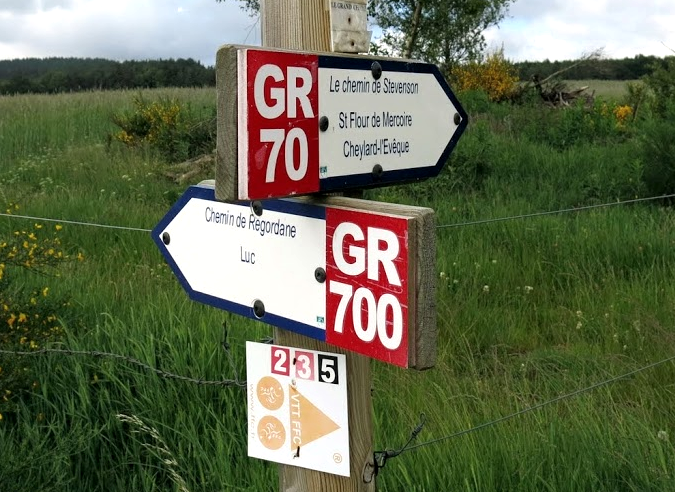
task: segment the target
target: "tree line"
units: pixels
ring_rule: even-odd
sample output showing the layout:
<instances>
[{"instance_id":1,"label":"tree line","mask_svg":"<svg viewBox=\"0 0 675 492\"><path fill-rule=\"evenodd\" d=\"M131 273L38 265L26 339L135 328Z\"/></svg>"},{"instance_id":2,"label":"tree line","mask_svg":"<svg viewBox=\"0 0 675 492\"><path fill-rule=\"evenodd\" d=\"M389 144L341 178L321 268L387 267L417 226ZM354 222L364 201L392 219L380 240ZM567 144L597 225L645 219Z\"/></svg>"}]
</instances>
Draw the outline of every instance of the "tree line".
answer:
<instances>
[{"instance_id":1,"label":"tree line","mask_svg":"<svg viewBox=\"0 0 675 492\"><path fill-rule=\"evenodd\" d=\"M555 61L548 60L533 62L525 61L514 64L521 80L530 80L536 75L543 79L553 74L569 67L561 76L568 80L637 80L651 73L657 68L666 66L670 57L662 58L654 56L637 55L631 58L615 59L594 59L585 61L573 67L571 66L577 62L573 60Z\"/></svg>"},{"instance_id":2,"label":"tree line","mask_svg":"<svg viewBox=\"0 0 675 492\"><path fill-rule=\"evenodd\" d=\"M75 91L172 87L198 87L215 85L215 71L213 67L205 67L199 62L192 59L178 59L131 61L117 61L98 58L27 58L29 59L0 60L0 94L46 93L69 92Z\"/></svg>"},{"instance_id":3,"label":"tree line","mask_svg":"<svg viewBox=\"0 0 675 492\"><path fill-rule=\"evenodd\" d=\"M28 58L30 59L0 60L0 94L49 93L95 90L128 89L165 87L199 87L215 85L215 67L207 67L192 59L180 59L129 61L121 62L99 58ZM635 80L651 73L658 67L665 67L671 57L661 58L654 56L638 55L632 58L590 60L575 66L564 72L564 78L570 80ZM527 61L514 64L521 80L531 80L534 75L544 78L572 65L575 61L553 61L546 60L533 62Z\"/></svg>"}]
</instances>

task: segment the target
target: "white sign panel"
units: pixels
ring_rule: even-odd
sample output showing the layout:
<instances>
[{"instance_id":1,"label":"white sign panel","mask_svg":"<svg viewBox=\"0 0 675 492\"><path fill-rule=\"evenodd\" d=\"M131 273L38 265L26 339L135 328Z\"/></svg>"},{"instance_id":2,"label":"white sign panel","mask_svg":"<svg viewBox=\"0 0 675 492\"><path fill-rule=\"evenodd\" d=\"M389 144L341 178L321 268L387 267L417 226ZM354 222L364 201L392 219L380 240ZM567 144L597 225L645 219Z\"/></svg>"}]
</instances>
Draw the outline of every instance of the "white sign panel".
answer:
<instances>
[{"instance_id":1,"label":"white sign panel","mask_svg":"<svg viewBox=\"0 0 675 492\"><path fill-rule=\"evenodd\" d=\"M330 122L328 130L320 135L320 174L323 179L358 174L371 170L377 165L382 166L382 172L405 171L428 167L436 164L448 144L448 140L444 136L453 134L458 125L454 121L456 110L452 100L448 98L433 73L387 72L380 79L374 80L368 71L319 67L319 113L328 116Z\"/></svg>"},{"instance_id":2,"label":"white sign panel","mask_svg":"<svg viewBox=\"0 0 675 492\"><path fill-rule=\"evenodd\" d=\"M256 316L278 326L312 336L316 330L325 334L326 298L326 283L317 282L314 272L317 267L326 268L326 218L315 212L317 208L284 201L266 202L264 211L259 217L249 204L217 202L213 198L213 188L192 187L188 191L152 234L186 290L195 300L250 317L252 307Z\"/></svg>"},{"instance_id":3,"label":"white sign panel","mask_svg":"<svg viewBox=\"0 0 675 492\"><path fill-rule=\"evenodd\" d=\"M246 342L247 373L248 443L248 455L257 458L343 476L350 476L346 360L344 355L258 343Z\"/></svg>"}]
</instances>

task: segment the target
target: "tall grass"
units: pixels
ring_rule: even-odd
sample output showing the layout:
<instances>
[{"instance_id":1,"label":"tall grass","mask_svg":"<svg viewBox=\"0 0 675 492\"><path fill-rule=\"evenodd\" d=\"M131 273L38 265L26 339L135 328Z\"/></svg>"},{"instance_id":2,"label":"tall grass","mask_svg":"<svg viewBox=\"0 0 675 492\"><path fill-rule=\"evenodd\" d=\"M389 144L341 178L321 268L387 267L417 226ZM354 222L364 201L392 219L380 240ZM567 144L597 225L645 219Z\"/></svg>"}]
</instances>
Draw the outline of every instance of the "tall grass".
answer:
<instances>
[{"instance_id":1,"label":"tall grass","mask_svg":"<svg viewBox=\"0 0 675 492\"><path fill-rule=\"evenodd\" d=\"M524 130L528 118L545 118L532 108L496 106L475 118L450 164L458 168L465 162L484 165L486 174L469 189L456 187L448 168L435 182L371 191L370 197L432 206L437 212L438 230L438 283L439 359L436 367L421 374L373 362L376 449L395 448L405 443L424 412L428 419L417 443L448 436L673 355L675 351L674 211L655 204L623 205L596 210L468 225L463 223L640 197L641 159L631 134L553 149ZM21 359L37 376L37 384L0 423L0 490L137 491L176 490L277 490L276 466L246 456L246 407L244 390L235 387L205 386L160 378L125 362L93 357L52 355ZM673 379L675 367L669 364L471 433L417 448L389 461L377 480L384 491L675 491ZM65 224L62 243L83 252L85 261L71 263L56 277L45 278L54 294L70 297L72 311L60 347L120 353L171 372L210 380L229 379L244 371L244 342L269 335L268 327L189 301L146 233ZM162 176L162 161L149 149L126 150L106 143L111 113L131 104L132 92L0 97L0 201L20 203L20 214L151 229L184 189ZM185 90L176 95L194 105L214 104L212 90ZM21 219L1 217L0 238L26 225ZM223 347L225 325L233 363ZM23 272L22 282L31 283L30 272Z\"/></svg>"}]
</instances>

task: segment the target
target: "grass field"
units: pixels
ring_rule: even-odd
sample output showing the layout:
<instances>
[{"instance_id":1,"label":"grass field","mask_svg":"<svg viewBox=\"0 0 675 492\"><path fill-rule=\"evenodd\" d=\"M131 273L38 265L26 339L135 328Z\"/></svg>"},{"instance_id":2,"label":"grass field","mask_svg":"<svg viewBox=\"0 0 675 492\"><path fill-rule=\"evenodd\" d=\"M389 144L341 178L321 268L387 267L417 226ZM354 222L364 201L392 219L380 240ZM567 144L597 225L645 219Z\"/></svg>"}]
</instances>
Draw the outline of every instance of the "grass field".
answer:
<instances>
[{"instance_id":1,"label":"grass field","mask_svg":"<svg viewBox=\"0 0 675 492\"><path fill-rule=\"evenodd\" d=\"M675 355L675 211L654 201L524 218L520 215L648 197L640 181L645 163L639 144L639 128L598 130L598 119L546 113L537 107L493 106L479 112L466 100L472 122L441 177L428 182L367 192L370 198L429 206L437 211L439 359L436 367L420 374L373 361L376 449L396 448L405 443L424 412L428 420L416 443L428 443L390 460L377 479L382 491L595 492L675 490L675 387L672 361L504 421L499 419ZM277 491L276 465L246 457L246 395L243 389L161 379L125 361L83 356L49 355L27 358L0 355L0 404L0 491ZM217 380L245 373L244 343L270 335L270 328L188 300L146 232L1 216L0 243L18 231L35 231L39 239L58 224L62 247L83 260L65 262L57 275L36 275L25 269L6 270L4 289L49 289L50 297L70 299L63 312L63 334L51 347L121 354L190 378ZM111 113L130 106L133 92L0 97L0 205L19 204L12 214L148 229L154 227L184 189L161 175L164 164L151 149L128 149L108 140ZM199 108L216 104L213 89L176 91L171 94ZM25 372L26 386L8 395L10 367ZM231 360L223 348L223 322L227 322ZM492 421L476 431L432 442ZM166 92L147 91L149 100Z\"/></svg>"},{"instance_id":2,"label":"grass field","mask_svg":"<svg viewBox=\"0 0 675 492\"><path fill-rule=\"evenodd\" d=\"M588 87L587 92L594 92L595 96L616 100L621 100L626 94L626 87L628 83L635 83L639 81L626 81L604 80L570 80L565 82L570 89L577 89L583 87Z\"/></svg>"}]
</instances>

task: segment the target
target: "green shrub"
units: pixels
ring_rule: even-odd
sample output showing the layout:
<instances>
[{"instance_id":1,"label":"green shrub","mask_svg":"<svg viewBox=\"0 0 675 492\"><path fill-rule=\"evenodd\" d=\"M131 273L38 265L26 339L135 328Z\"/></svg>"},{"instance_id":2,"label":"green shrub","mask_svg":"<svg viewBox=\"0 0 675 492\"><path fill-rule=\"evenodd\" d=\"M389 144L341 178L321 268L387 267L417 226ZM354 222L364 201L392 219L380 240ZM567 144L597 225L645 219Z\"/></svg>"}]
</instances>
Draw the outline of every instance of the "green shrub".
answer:
<instances>
[{"instance_id":1,"label":"green shrub","mask_svg":"<svg viewBox=\"0 0 675 492\"><path fill-rule=\"evenodd\" d=\"M634 121L638 118L638 115L642 115L645 113L643 109L653 103L653 94L648 90L648 86L642 81L636 82L628 82L626 85L626 89L627 93L624 99L624 104L632 108L631 120Z\"/></svg>"},{"instance_id":2,"label":"green shrub","mask_svg":"<svg viewBox=\"0 0 675 492\"><path fill-rule=\"evenodd\" d=\"M518 112L520 120L516 122L515 128L521 128L526 137L533 142L545 143L557 150L563 150L577 145L590 144L607 144L625 139L632 130L632 117L633 109L627 105L619 105L607 102L601 99L596 99L591 105L582 100L578 100L568 107L560 108L552 108L547 106L531 107L525 112Z\"/></svg>"},{"instance_id":3,"label":"green shrub","mask_svg":"<svg viewBox=\"0 0 675 492\"><path fill-rule=\"evenodd\" d=\"M669 111L669 107L675 100L675 57L670 57L656 64L652 67L653 71L644 78L645 82L653 92L654 96L652 106L657 116L662 117L666 117Z\"/></svg>"},{"instance_id":4,"label":"green shrub","mask_svg":"<svg viewBox=\"0 0 675 492\"><path fill-rule=\"evenodd\" d=\"M479 89L477 90L464 90L458 93L457 95L463 108L470 117L477 114L486 113L495 106L490 100L487 93L484 91Z\"/></svg>"},{"instance_id":5,"label":"green shrub","mask_svg":"<svg viewBox=\"0 0 675 492\"><path fill-rule=\"evenodd\" d=\"M644 123L641 139L641 151L644 169L643 179L647 190L650 195L657 196L675 193L675 100L664 106L664 118L652 118Z\"/></svg>"},{"instance_id":6,"label":"green shrub","mask_svg":"<svg viewBox=\"0 0 675 492\"><path fill-rule=\"evenodd\" d=\"M190 107L173 98L169 99L165 98L150 102L145 100L139 95L133 98L133 109L127 112L114 114L111 121L121 129L112 135L112 139L131 147L142 145L147 145L158 150L162 157L170 163L183 161L202 154L211 152L215 147L216 129L215 106L208 117L195 113Z\"/></svg>"},{"instance_id":7,"label":"green shrub","mask_svg":"<svg viewBox=\"0 0 675 492\"><path fill-rule=\"evenodd\" d=\"M451 193L462 192L466 193L480 190L484 182L490 174L493 163L495 157L493 135L489 129L488 122L483 119L470 122L469 126L438 176L421 182L385 188L378 191L374 198L384 200L396 200L411 201L415 203L425 203L431 200L446 197Z\"/></svg>"}]
</instances>

